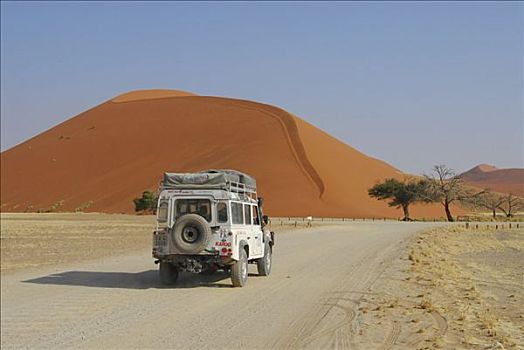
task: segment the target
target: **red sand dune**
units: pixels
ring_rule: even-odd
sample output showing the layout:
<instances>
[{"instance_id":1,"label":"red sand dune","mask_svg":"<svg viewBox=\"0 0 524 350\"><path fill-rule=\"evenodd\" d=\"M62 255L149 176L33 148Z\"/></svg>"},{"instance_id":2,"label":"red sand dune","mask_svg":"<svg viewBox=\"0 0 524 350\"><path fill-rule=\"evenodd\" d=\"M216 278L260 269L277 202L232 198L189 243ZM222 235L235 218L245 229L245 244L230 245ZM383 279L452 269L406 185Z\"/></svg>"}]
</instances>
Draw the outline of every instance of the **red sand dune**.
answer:
<instances>
[{"instance_id":1,"label":"red sand dune","mask_svg":"<svg viewBox=\"0 0 524 350\"><path fill-rule=\"evenodd\" d=\"M51 207L55 202L64 201L59 210L73 210L92 202L87 211L120 212L133 213L133 199L146 189L155 190L164 171L189 172L212 168L229 168L243 171L256 177L259 185L259 194L266 198L266 211L273 216L378 217L400 217L400 211L389 207L384 203L368 197L367 189L377 182L387 177L405 177L400 171L382 161L371 158L334 138L299 118L277 107L254 102L227 98L197 96L179 91L148 90L129 93L119 96L66 121L39 135L2 153L1 160L2 211L34 211ZM413 216L438 217L443 216L440 206L421 206L413 208Z\"/></svg>"},{"instance_id":2,"label":"red sand dune","mask_svg":"<svg viewBox=\"0 0 524 350\"><path fill-rule=\"evenodd\" d=\"M499 169L493 166L485 164L481 164L461 174L460 177L468 184L477 187L503 193L510 193L524 198L524 169L519 168L503 169Z\"/></svg>"}]
</instances>

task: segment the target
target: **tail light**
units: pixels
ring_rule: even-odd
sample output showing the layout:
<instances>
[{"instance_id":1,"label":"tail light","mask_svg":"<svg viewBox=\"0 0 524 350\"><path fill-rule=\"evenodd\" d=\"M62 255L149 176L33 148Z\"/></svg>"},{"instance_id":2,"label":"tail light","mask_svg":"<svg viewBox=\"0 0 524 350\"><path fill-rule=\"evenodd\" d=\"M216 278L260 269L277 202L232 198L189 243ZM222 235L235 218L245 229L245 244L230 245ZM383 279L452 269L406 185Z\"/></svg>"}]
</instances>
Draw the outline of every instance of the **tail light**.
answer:
<instances>
[{"instance_id":1,"label":"tail light","mask_svg":"<svg viewBox=\"0 0 524 350\"><path fill-rule=\"evenodd\" d=\"M230 247L229 249L224 247L221 250L221 255L228 255L228 256L232 255L232 251Z\"/></svg>"}]
</instances>

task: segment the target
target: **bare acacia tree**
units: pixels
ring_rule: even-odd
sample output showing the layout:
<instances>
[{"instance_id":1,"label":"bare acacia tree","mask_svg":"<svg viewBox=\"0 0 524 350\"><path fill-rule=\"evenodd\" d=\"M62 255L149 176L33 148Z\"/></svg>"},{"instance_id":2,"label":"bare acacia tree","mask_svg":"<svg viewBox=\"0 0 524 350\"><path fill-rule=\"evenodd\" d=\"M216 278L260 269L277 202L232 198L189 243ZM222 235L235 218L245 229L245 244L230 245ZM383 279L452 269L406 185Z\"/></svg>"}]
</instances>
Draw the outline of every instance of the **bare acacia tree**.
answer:
<instances>
[{"instance_id":1,"label":"bare acacia tree","mask_svg":"<svg viewBox=\"0 0 524 350\"><path fill-rule=\"evenodd\" d=\"M474 206L490 210L494 219L496 219L496 212L505 201L505 198L500 194L495 193L491 192L487 189L471 197L468 201L473 203Z\"/></svg>"},{"instance_id":2,"label":"bare acacia tree","mask_svg":"<svg viewBox=\"0 0 524 350\"><path fill-rule=\"evenodd\" d=\"M524 208L524 206L523 199L519 197L514 196L514 195L510 193L502 197L502 203L497 207L509 218L513 217L515 212Z\"/></svg>"},{"instance_id":3,"label":"bare acacia tree","mask_svg":"<svg viewBox=\"0 0 524 350\"><path fill-rule=\"evenodd\" d=\"M425 196L426 201L436 202L440 202L444 208L447 220L451 222L454 221L450 207L452 203L466 200L472 196L472 192L466 189L461 178L457 176L456 172L452 169L444 165L437 165L432 168L432 173L424 176L427 182L427 189Z\"/></svg>"}]
</instances>

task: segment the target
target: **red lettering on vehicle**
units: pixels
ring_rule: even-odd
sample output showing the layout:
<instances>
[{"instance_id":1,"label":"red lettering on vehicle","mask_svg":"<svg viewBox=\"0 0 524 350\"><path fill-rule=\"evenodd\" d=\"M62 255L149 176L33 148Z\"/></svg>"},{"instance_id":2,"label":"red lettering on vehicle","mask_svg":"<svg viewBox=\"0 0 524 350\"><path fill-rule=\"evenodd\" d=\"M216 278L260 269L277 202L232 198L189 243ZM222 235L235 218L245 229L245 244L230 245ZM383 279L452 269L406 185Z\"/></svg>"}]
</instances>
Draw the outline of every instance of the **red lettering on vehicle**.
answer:
<instances>
[{"instance_id":1,"label":"red lettering on vehicle","mask_svg":"<svg viewBox=\"0 0 524 350\"><path fill-rule=\"evenodd\" d=\"M231 243L229 242L217 242L216 241L215 246L230 247L231 245Z\"/></svg>"}]
</instances>

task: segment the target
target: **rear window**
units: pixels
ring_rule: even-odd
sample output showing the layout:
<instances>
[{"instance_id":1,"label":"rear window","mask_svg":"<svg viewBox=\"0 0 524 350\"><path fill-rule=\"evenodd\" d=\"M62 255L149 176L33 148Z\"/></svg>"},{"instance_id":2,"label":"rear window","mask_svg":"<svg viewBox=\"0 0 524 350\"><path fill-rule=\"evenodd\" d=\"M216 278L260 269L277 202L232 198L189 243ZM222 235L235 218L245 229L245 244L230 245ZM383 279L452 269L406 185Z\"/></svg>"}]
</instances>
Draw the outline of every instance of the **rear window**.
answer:
<instances>
[{"instance_id":1,"label":"rear window","mask_svg":"<svg viewBox=\"0 0 524 350\"><path fill-rule=\"evenodd\" d=\"M242 204L240 203L231 202L231 208L232 214L231 212L232 219L232 223L235 224L243 224L243 217Z\"/></svg>"},{"instance_id":2,"label":"rear window","mask_svg":"<svg viewBox=\"0 0 524 350\"><path fill-rule=\"evenodd\" d=\"M178 218L183 215L188 214L197 214L203 217L209 222L211 221L211 201L208 199L176 199L176 209L175 214L177 219Z\"/></svg>"}]
</instances>

